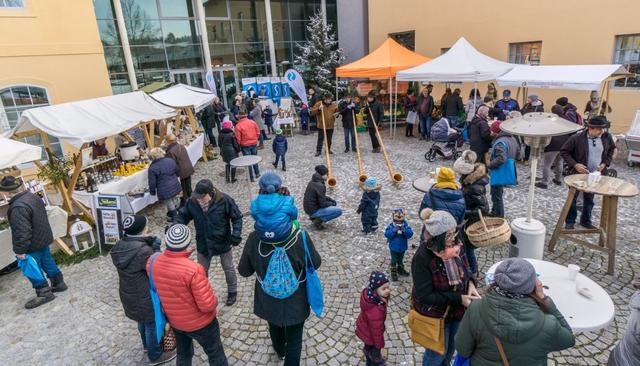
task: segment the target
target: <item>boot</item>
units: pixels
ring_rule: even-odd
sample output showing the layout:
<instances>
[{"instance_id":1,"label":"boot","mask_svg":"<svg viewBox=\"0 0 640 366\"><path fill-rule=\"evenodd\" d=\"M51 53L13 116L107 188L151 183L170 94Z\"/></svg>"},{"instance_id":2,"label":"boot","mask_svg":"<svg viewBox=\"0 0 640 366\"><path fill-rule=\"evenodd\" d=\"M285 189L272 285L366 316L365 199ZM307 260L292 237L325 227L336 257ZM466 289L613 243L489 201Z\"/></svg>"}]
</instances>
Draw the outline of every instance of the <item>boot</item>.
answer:
<instances>
[{"instance_id":1,"label":"boot","mask_svg":"<svg viewBox=\"0 0 640 366\"><path fill-rule=\"evenodd\" d=\"M316 157L320 156L321 155L321 151L316 151L315 156Z\"/></svg>"},{"instance_id":2,"label":"boot","mask_svg":"<svg viewBox=\"0 0 640 366\"><path fill-rule=\"evenodd\" d=\"M231 181L230 177L230 173L231 167L229 165L225 165L225 179L226 183L230 183Z\"/></svg>"},{"instance_id":3,"label":"boot","mask_svg":"<svg viewBox=\"0 0 640 366\"><path fill-rule=\"evenodd\" d=\"M398 281L398 273L397 266L391 266L391 277L393 282Z\"/></svg>"},{"instance_id":4,"label":"boot","mask_svg":"<svg viewBox=\"0 0 640 366\"><path fill-rule=\"evenodd\" d=\"M60 273L57 275L51 280L52 284L51 283L52 292L62 292L67 290L68 288L65 282L64 283L63 275L64 274Z\"/></svg>"},{"instance_id":5,"label":"boot","mask_svg":"<svg viewBox=\"0 0 640 366\"><path fill-rule=\"evenodd\" d=\"M237 292L233 292L235 293L228 293L228 295L227 299L225 303L226 306L231 306L236 303L237 297Z\"/></svg>"},{"instance_id":6,"label":"boot","mask_svg":"<svg viewBox=\"0 0 640 366\"><path fill-rule=\"evenodd\" d=\"M35 289L37 297L30 300L25 304L25 309L33 309L44 304L49 302L55 299L55 295L54 295L50 286L46 285L45 287Z\"/></svg>"},{"instance_id":7,"label":"boot","mask_svg":"<svg viewBox=\"0 0 640 366\"><path fill-rule=\"evenodd\" d=\"M163 352L163 353L158 360L152 361L149 362L149 366L154 366L164 364L176 358L177 354L177 350L173 350L168 352Z\"/></svg>"},{"instance_id":8,"label":"boot","mask_svg":"<svg viewBox=\"0 0 640 366\"><path fill-rule=\"evenodd\" d=\"M399 275L403 277L407 277L410 276L410 273L405 270L404 265L399 265L397 271Z\"/></svg>"},{"instance_id":9,"label":"boot","mask_svg":"<svg viewBox=\"0 0 640 366\"><path fill-rule=\"evenodd\" d=\"M319 230L325 229L324 228L323 222L322 220L318 218L314 218L313 221L314 227Z\"/></svg>"},{"instance_id":10,"label":"boot","mask_svg":"<svg viewBox=\"0 0 640 366\"><path fill-rule=\"evenodd\" d=\"M175 222L175 220L177 216L178 211L176 210L172 210L167 212L167 222L171 223Z\"/></svg>"}]
</instances>

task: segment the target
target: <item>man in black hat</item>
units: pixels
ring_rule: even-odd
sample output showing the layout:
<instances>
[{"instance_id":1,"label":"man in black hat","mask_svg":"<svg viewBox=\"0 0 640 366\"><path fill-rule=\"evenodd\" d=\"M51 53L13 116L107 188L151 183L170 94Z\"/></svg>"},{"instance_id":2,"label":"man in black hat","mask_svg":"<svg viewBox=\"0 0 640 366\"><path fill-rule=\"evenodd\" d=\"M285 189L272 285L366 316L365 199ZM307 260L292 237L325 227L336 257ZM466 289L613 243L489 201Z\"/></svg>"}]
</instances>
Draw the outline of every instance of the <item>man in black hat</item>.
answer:
<instances>
[{"instance_id":1,"label":"man in black hat","mask_svg":"<svg viewBox=\"0 0 640 366\"><path fill-rule=\"evenodd\" d=\"M374 153L380 153L380 144L377 137L376 131L376 127L381 125L384 115L384 108L382 104L377 100L375 91L370 91L367 96L367 105L364 110L366 117L368 130L373 150L371 151Z\"/></svg>"},{"instance_id":2,"label":"man in black hat","mask_svg":"<svg viewBox=\"0 0 640 366\"><path fill-rule=\"evenodd\" d=\"M337 107L336 103L332 101L332 95L328 93L325 93L322 100L317 102L311 109L312 113L316 115L317 119L318 137L317 136L316 152L315 157L320 156L324 142L324 136L325 132L322 130L326 130L327 143L329 154L333 154L331 150L333 132L335 123L335 119L337 111Z\"/></svg>"},{"instance_id":3,"label":"man in black hat","mask_svg":"<svg viewBox=\"0 0 640 366\"><path fill-rule=\"evenodd\" d=\"M242 215L234 200L226 194L215 188L210 180L204 179L197 183L189 201L179 210L177 219L178 223L186 225L193 219L196 231L197 259L207 274L213 257L220 257L220 259L228 289L227 306L231 306L236 302L237 294L237 281L231 247L239 245L242 240L241 236L242 230Z\"/></svg>"},{"instance_id":4,"label":"man in black hat","mask_svg":"<svg viewBox=\"0 0 640 366\"><path fill-rule=\"evenodd\" d=\"M345 153L351 151L355 152L356 150L355 133L357 133L356 128L355 114L359 112L358 106L354 103L352 95L346 94L344 98L338 105L338 113L340 113L342 117L342 122L344 130L345 148Z\"/></svg>"},{"instance_id":5,"label":"man in black hat","mask_svg":"<svg viewBox=\"0 0 640 366\"><path fill-rule=\"evenodd\" d=\"M67 290L67 286L64 281L63 275L53 259L49 247L54 238L45 207L44 203L41 198L27 190L14 195L9 202L8 216L12 234L13 251L20 260L25 260L29 254L51 281L51 286L46 279L38 281L30 279L32 285L36 292L36 298L30 300L24 305L28 309L32 309L53 300L55 297L53 293ZM11 176L6 176L0 182L0 191L11 192L19 192L21 188L21 181Z\"/></svg>"},{"instance_id":6,"label":"man in black hat","mask_svg":"<svg viewBox=\"0 0 640 366\"><path fill-rule=\"evenodd\" d=\"M305 191L303 201L303 207L306 214L308 214L313 221L315 227L320 230L324 228L323 224L342 215L342 210L337 205L336 201L326 195L326 187L325 183L329 177L328 174L328 168L324 165L317 165L311 180L308 184Z\"/></svg>"},{"instance_id":7,"label":"man in black hat","mask_svg":"<svg viewBox=\"0 0 640 366\"><path fill-rule=\"evenodd\" d=\"M606 170L611 164L615 148L615 144L611 135L604 130L609 128L610 124L604 116L598 116L591 119L586 123L587 129L570 137L563 146L561 150L561 155L570 168L570 174L587 174L591 172L600 172L606 175ZM591 219L591 215L594 204L594 193L583 193L583 206L580 223L584 228L591 229L595 228ZM565 229L574 229L577 216L577 209L576 205L577 193L573 200L572 205L567 216L565 224Z\"/></svg>"}]
</instances>

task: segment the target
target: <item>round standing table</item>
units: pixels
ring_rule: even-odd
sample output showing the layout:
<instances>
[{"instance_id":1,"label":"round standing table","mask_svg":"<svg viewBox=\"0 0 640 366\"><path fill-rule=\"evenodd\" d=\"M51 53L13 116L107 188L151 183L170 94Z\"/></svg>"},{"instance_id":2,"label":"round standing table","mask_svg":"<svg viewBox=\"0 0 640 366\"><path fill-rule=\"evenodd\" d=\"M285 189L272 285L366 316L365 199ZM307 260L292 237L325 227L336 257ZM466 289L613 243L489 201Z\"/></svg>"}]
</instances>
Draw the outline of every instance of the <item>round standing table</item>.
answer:
<instances>
[{"instance_id":1,"label":"round standing table","mask_svg":"<svg viewBox=\"0 0 640 366\"><path fill-rule=\"evenodd\" d=\"M533 264L541 282L545 287L545 294L552 299L574 332L588 332L600 330L608 326L613 320L615 313L613 301L604 289L595 282L581 273L578 274L575 280L570 280L568 276L568 267L551 262L527 258L526 260ZM502 262L498 262L491 266L484 278L492 279L496 268ZM590 299L578 293L577 288L586 288L592 297Z\"/></svg>"},{"instance_id":2,"label":"round standing table","mask_svg":"<svg viewBox=\"0 0 640 366\"><path fill-rule=\"evenodd\" d=\"M426 177L421 177L414 180L412 184L415 189L422 192L427 193L436 182L431 176L424 176Z\"/></svg>"},{"instance_id":3,"label":"round standing table","mask_svg":"<svg viewBox=\"0 0 640 366\"><path fill-rule=\"evenodd\" d=\"M241 167L246 168L246 173L247 185L249 193L249 206L253 196L253 191L250 183L250 174L249 169L253 169L253 165L257 165L262 161L262 157L258 155L244 155L246 156L241 156L234 159L230 161L231 168L239 168Z\"/></svg>"},{"instance_id":4,"label":"round standing table","mask_svg":"<svg viewBox=\"0 0 640 366\"><path fill-rule=\"evenodd\" d=\"M635 197L639 192L636 186L624 180L607 176L601 176L599 182L592 186L588 186L586 173L566 176L564 180L569 189L567 198L548 246L549 251L553 252L559 238L564 238L592 249L608 253L608 262L607 273L613 275L615 267L617 216L618 197ZM564 229L564 223L575 196L579 191L603 196L602 209L599 226L594 229L578 229L570 230ZM598 246L573 236L577 234L599 234Z\"/></svg>"}]
</instances>

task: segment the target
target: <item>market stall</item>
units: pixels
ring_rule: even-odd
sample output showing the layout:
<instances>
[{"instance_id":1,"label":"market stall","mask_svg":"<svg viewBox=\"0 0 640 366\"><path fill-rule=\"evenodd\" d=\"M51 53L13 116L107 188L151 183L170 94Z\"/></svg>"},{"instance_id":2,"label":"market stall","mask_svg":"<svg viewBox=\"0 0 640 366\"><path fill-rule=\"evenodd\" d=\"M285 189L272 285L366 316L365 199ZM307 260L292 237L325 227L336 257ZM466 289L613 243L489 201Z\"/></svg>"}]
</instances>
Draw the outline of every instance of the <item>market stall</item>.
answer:
<instances>
[{"instance_id":1,"label":"market stall","mask_svg":"<svg viewBox=\"0 0 640 366\"><path fill-rule=\"evenodd\" d=\"M193 107L196 113L200 111L210 104L216 95L209 90L182 84L177 84L167 88L161 89L149 94L152 98L161 103L175 108L184 107Z\"/></svg>"},{"instance_id":2,"label":"market stall","mask_svg":"<svg viewBox=\"0 0 640 366\"><path fill-rule=\"evenodd\" d=\"M386 93L389 97L389 116L394 117L394 98L397 105L397 82L396 80L395 99L393 96L393 79L398 71L406 69L430 61L430 58L416 53L407 49L391 38L387 38L383 44L366 56L349 64L340 67L336 69L336 99L337 97L337 78L358 78L381 79L388 79L388 88ZM395 122L393 118L390 119Z\"/></svg>"}]
</instances>

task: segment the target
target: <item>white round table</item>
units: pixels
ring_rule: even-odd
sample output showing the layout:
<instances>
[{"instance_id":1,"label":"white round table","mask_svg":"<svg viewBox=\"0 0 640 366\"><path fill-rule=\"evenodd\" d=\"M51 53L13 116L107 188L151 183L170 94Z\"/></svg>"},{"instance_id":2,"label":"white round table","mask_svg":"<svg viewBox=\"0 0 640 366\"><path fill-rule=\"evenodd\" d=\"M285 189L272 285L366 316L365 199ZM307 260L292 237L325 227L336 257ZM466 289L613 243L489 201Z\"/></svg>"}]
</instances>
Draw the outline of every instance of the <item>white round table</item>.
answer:
<instances>
[{"instance_id":1,"label":"white round table","mask_svg":"<svg viewBox=\"0 0 640 366\"><path fill-rule=\"evenodd\" d=\"M615 313L615 308L612 300L605 290L595 282L579 272L575 280L568 280L568 267L551 262L526 258L534 267L544 287L545 294L552 299L574 332L587 332L600 330L608 326L613 320ZM485 276L485 281L492 282L495 270L501 262L493 264ZM587 288L592 296L591 300L577 292L577 288Z\"/></svg>"},{"instance_id":2,"label":"white round table","mask_svg":"<svg viewBox=\"0 0 640 366\"><path fill-rule=\"evenodd\" d=\"M414 180L412 184L415 189L422 192L427 193L436 182L431 176L424 176L426 177L421 177Z\"/></svg>"},{"instance_id":3,"label":"white round table","mask_svg":"<svg viewBox=\"0 0 640 366\"><path fill-rule=\"evenodd\" d=\"M246 156L241 156L234 159L230 161L230 165L234 168L244 167L246 171L247 185L249 193L249 202L251 202L253 198L253 189L251 185L250 177L251 177L250 169L253 169L253 165L257 165L262 161L262 157L258 155L244 155Z\"/></svg>"}]
</instances>

